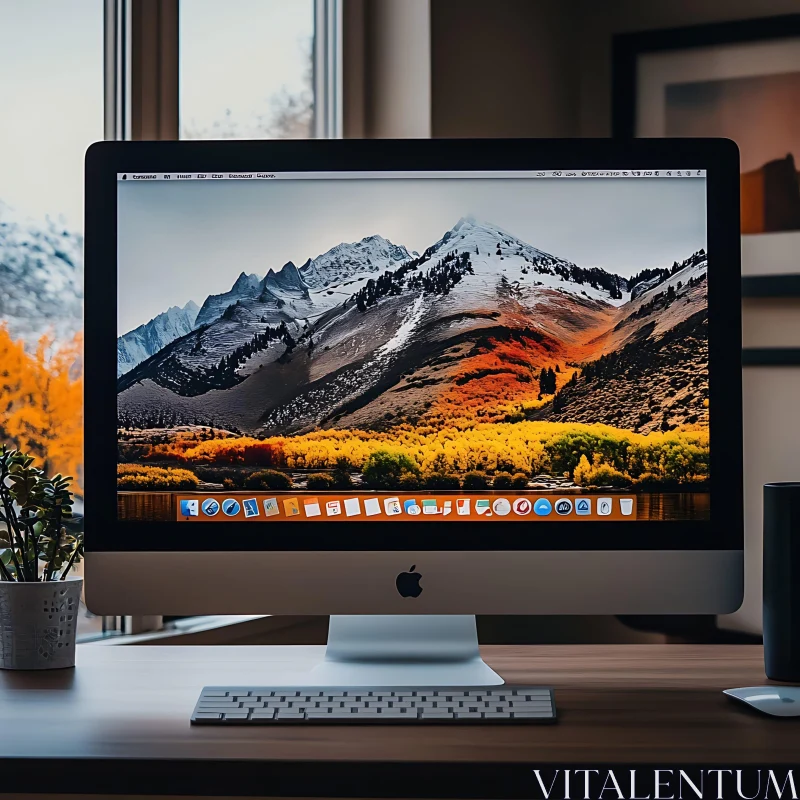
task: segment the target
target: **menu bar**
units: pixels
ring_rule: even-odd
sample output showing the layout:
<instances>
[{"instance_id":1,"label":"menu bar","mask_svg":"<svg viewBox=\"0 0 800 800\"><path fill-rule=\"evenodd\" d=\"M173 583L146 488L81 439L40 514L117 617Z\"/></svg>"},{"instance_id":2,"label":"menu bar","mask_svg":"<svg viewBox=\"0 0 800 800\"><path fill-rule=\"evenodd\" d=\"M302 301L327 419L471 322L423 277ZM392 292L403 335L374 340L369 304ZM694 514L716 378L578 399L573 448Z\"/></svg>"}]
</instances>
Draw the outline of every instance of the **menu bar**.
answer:
<instances>
[{"instance_id":1,"label":"menu bar","mask_svg":"<svg viewBox=\"0 0 800 800\"><path fill-rule=\"evenodd\" d=\"M447 521L482 521L488 519L499 521L632 521L636 519L637 505L635 495L505 495L415 495L411 494L381 495L362 493L312 495L290 493L256 494L236 492L226 494L204 495L200 493L175 495L177 521L188 522L273 521L321 521L325 520L430 522Z\"/></svg>"},{"instance_id":2,"label":"menu bar","mask_svg":"<svg viewBox=\"0 0 800 800\"><path fill-rule=\"evenodd\" d=\"M368 172L364 171L304 172L222 172L118 173L117 181L213 181L226 180L249 181L280 180L315 180L334 179L338 180L437 179L537 179L628 178L636 179L649 178L671 179L682 178L705 178L707 173L704 169L646 170L540 170L486 171L398 171Z\"/></svg>"}]
</instances>

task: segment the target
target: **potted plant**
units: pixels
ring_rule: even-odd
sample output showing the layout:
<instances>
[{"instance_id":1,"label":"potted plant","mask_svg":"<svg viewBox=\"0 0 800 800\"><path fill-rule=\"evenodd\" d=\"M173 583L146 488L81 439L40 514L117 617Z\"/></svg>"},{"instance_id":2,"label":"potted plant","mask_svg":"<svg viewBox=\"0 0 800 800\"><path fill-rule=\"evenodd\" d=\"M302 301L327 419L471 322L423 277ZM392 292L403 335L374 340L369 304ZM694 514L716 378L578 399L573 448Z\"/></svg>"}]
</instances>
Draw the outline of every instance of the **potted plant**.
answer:
<instances>
[{"instance_id":1,"label":"potted plant","mask_svg":"<svg viewBox=\"0 0 800 800\"><path fill-rule=\"evenodd\" d=\"M83 519L73 514L72 478L59 475L49 478L33 464L33 457L0 444L0 669L48 669L74 666L77 619L83 580L69 573L83 555Z\"/></svg>"}]
</instances>

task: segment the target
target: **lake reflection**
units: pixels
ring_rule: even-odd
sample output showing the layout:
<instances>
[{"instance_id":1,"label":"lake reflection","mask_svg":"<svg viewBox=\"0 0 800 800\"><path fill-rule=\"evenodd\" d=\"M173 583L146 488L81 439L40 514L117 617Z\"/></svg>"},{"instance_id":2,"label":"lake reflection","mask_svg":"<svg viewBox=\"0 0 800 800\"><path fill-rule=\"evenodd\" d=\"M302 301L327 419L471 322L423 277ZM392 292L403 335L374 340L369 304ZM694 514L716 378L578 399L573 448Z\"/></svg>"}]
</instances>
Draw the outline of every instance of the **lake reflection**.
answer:
<instances>
[{"instance_id":1,"label":"lake reflection","mask_svg":"<svg viewBox=\"0 0 800 800\"><path fill-rule=\"evenodd\" d=\"M643 521L706 520L710 519L710 494L706 492L688 492L686 493L651 493L637 495L637 520Z\"/></svg>"},{"instance_id":2,"label":"lake reflection","mask_svg":"<svg viewBox=\"0 0 800 800\"><path fill-rule=\"evenodd\" d=\"M168 492L117 492L118 520L155 521L175 521L177 512L176 496Z\"/></svg>"}]
</instances>

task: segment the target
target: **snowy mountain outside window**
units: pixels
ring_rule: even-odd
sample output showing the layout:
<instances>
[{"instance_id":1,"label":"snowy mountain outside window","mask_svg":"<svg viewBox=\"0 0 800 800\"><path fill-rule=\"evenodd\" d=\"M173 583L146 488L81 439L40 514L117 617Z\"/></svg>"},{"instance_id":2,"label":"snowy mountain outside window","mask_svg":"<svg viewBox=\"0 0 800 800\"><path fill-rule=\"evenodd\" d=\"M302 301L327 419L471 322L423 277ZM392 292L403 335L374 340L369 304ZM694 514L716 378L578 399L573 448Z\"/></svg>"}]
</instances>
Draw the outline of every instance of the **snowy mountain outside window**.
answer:
<instances>
[{"instance_id":1,"label":"snowy mountain outside window","mask_svg":"<svg viewBox=\"0 0 800 800\"><path fill-rule=\"evenodd\" d=\"M314 0L230 0L222 4L217 0L182 0L179 9L179 88L180 138L185 139L310 138L314 136L313 46L314 34Z\"/></svg>"},{"instance_id":2,"label":"snowy mountain outside window","mask_svg":"<svg viewBox=\"0 0 800 800\"><path fill-rule=\"evenodd\" d=\"M0 0L0 240L0 442L31 452L46 470L75 476L79 492L82 484L82 421L83 161L86 147L103 137L103 0Z\"/></svg>"}]
</instances>

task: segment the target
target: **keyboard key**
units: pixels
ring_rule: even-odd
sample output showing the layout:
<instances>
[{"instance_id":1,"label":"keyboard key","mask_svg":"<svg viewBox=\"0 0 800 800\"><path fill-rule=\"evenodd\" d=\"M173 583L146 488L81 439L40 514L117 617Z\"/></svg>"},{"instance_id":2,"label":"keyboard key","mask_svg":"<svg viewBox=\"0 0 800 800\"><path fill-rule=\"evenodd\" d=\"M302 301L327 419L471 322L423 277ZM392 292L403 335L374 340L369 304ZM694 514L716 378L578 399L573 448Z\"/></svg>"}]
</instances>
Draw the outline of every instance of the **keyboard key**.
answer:
<instances>
[{"instance_id":1,"label":"keyboard key","mask_svg":"<svg viewBox=\"0 0 800 800\"><path fill-rule=\"evenodd\" d=\"M236 712L242 710L236 707L230 708L209 707L200 705L196 709L197 712L208 713L231 713Z\"/></svg>"},{"instance_id":2,"label":"keyboard key","mask_svg":"<svg viewBox=\"0 0 800 800\"><path fill-rule=\"evenodd\" d=\"M522 712L514 711L512 716L516 719L533 719L550 718L552 715L550 711L524 711Z\"/></svg>"},{"instance_id":3,"label":"keyboard key","mask_svg":"<svg viewBox=\"0 0 800 800\"><path fill-rule=\"evenodd\" d=\"M210 720L212 719L219 720L223 717L220 713L200 712L195 713L195 718L199 720Z\"/></svg>"},{"instance_id":4,"label":"keyboard key","mask_svg":"<svg viewBox=\"0 0 800 800\"><path fill-rule=\"evenodd\" d=\"M239 708L240 704L232 699L218 698L220 699L210 698L207 699L203 698L200 703L205 706L221 708Z\"/></svg>"}]
</instances>

